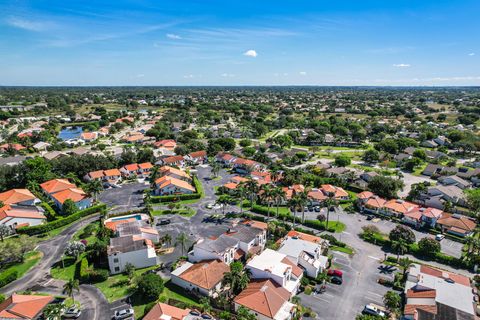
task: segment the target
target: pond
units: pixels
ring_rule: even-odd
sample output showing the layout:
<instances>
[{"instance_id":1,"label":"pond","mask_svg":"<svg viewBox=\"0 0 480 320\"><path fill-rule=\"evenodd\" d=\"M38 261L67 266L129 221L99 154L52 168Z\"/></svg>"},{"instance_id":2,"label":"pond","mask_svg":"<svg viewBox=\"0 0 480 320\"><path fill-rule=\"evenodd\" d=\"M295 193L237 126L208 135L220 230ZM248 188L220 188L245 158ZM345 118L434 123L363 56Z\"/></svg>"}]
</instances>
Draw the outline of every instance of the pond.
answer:
<instances>
[{"instance_id":1,"label":"pond","mask_svg":"<svg viewBox=\"0 0 480 320\"><path fill-rule=\"evenodd\" d=\"M78 126L76 127L65 127L59 132L58 137L60 139L63 141L69 140L70 139L74 139L80 137L80 136L83 132L83 128Z\"/></svg>"}]
</instances>

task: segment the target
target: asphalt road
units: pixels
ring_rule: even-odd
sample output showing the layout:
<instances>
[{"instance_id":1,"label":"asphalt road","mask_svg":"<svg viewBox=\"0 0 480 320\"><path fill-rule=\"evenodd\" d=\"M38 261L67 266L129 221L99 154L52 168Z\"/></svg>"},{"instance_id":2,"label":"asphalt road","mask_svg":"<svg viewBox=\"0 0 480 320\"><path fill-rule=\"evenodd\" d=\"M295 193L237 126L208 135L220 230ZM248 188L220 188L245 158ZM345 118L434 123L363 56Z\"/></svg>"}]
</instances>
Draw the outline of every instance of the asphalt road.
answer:
<instances>
[{"instance_id":1,"label":"asphalt road","mask_svg":"<svg viewBox=\"0 0 480 320\"><path fill-rule=\"evenodd\" d=\"M148 184L137 182L132 183L127 183L119 185L119 188L115 188L107 189L100 193L98 199L109 207L109 212L123 211L127 211L137 209L144 206L143 199L143 190L148 188Z\"/></svg>"},{"instance_id":2,"label":"asphalt road","mask_svg":"<svg viewBox=\"0 0 480 320\"><path fill-rule=\"evenodd\" d=\"M37 248L44 254L41 261L21 278L0 289L0 293L10 295L15 292L27 291L28 290L60 295L62 294L64 281L53 279L50 275L50 269L62 256L67 244L75 233L84 226L98 219L97 215L75 223L55 237L40 243ZM104 312L108 307L108 303L100 292L96 288L86 285L80 285L80 292L75 295L77 300L82 304L82 314L79 319L82 320L100 320L107 319L109 315Z\"/></svg>"}]
</instances>

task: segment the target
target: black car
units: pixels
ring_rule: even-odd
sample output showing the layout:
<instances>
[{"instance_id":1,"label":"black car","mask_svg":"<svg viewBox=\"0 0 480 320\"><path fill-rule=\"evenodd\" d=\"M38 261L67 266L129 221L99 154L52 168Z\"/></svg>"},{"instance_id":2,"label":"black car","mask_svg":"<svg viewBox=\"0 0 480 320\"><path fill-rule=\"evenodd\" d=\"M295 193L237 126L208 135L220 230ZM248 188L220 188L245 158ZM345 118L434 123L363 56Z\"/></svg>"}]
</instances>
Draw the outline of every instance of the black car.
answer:
<instances>
[{"instance_id":1,"label":"black car","mask_svg":"<svg viewBox=\"0 0 480 320\"><path fill-rule=\"evenodd\" d=\"M169 219L161 219L157 225L167 225L171 223L171 220Z\"/></svg>"},{"instance_id":2,"label":"black car","mask_svg":"<svg viewBox=\"0 0 480 320\"><path fill-rule=\"evenodd\" d=\"M343 282L342 278L335 276L334 275L331 279L331 283L339 285L341 285Z\"/></svg>"},{"instance_id":3,"label":"black car","mask_svg":"<svg viewBox=\"0 0 480 320\"><path fill-rule=\"evenodd\" d=\"M367 220L371 220L375 217L372 215L368 215L367 218Z\"/></svg>"}]
</instances>

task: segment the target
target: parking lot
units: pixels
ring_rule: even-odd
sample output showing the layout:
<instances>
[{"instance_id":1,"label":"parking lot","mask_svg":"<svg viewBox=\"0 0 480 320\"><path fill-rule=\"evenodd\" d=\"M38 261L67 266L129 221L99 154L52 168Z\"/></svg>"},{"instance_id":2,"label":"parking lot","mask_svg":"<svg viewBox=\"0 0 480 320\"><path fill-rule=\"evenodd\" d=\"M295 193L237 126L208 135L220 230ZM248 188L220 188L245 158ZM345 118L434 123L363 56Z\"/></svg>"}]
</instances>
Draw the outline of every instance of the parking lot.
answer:
<instances>
[{"instance_id":1,"label":"parking lot","mask_svg":"<svg viewBox=\"0 0 480 320\"><path fill-rule=\"evenodd\" d=\"M137 182L133 183L120 184L118 188L107 189L100 193L99 197L99 201L104 202L107 206L112 208L110 212L120 211L118 210L125 211L136 209L143 206L143 190L149 187L143 182Z\"/></svg>"},{"instance_id":2,"label":"parking lot","mask_svg":"<svg viewBox=\"0 0 480 320\"><path fill-rule=\"evenodd\" d=\"M131 308L131 305L124 300L122 299L110 304L110 314L112 315L111 318L112 320L115 319L114 314L115 316L115 312L125 309L127 309ZM127 320L133 320L136 318L134 317L130 317L126 318L123 319Z\"/></svg>"},{"instance_id":3,"label":"parking lot","mask_svg":"<svg viewBox=\"0 0 480 320\"><path fill-rule=\"evenodd\" d=\"M363 308L366 304L374 303L379 305L383 305L383 296L390 288L384 286L377 283L378 277L393 278L392 274L381 273L379 269L380 264L379 257L355 255L354 260L344 253L334 252L333 268L342 270L343 274L343 283L339 285L328 283L326 291L322 293L306 295L302 292L299 296L301 299L301 304L311 308L317 315L316 319L327 320L348 320L355 319L356 315L362 312Z\"/></svg>"}]
</instances>

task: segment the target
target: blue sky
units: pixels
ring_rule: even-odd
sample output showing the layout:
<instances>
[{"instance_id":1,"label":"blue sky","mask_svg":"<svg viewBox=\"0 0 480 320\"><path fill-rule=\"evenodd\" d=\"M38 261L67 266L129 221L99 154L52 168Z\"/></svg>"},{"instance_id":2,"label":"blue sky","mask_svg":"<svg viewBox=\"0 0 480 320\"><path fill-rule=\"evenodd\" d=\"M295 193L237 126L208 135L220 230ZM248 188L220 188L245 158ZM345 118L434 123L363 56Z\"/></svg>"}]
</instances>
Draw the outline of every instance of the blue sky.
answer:
<instances>
[{"instance_id":1,"label":"blue sky","mask_svg":"<svg viewBox=\"0 0 480 320\"><path fill-rule=\"evenodd\" d=\"M392 85L480 85L480 1L411 0L353 1L297 0L293 1L247 0L238 1L188 0L94 1L56 0L42 1L2 0L0 6L0 85Z\"/></svg>"}]
</instances>

